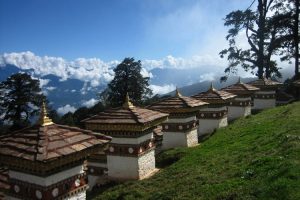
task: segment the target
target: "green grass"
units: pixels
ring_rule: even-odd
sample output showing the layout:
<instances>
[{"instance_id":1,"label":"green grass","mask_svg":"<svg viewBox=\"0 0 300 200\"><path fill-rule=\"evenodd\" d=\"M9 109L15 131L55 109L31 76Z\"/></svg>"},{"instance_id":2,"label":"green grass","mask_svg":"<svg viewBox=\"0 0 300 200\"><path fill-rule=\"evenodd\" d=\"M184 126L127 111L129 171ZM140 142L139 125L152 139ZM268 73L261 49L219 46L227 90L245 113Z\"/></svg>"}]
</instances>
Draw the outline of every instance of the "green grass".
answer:
<instances>
[{"instance_id":1,"label":"green grass","mask_svg":"<svg viewBox=\"0 0 300 200\"><path fill-rule=\"evenodd\" d=\"M266 110L256 115L250 116L245 119L239 119L227 127L219 130L210 138L197 147L191 148L181 148L175 149L162 153L157 159L159 166L164 168L161 171L149 179L140 181L132 181L111 187L103 192L100 192L90 199L156 199L214 199L218 200L225 199L278 199L282 200L289 199L300 199L300 161L299 157L300 153L300 102L280 107L274 109Z\"/></svg>"}]
</instances>

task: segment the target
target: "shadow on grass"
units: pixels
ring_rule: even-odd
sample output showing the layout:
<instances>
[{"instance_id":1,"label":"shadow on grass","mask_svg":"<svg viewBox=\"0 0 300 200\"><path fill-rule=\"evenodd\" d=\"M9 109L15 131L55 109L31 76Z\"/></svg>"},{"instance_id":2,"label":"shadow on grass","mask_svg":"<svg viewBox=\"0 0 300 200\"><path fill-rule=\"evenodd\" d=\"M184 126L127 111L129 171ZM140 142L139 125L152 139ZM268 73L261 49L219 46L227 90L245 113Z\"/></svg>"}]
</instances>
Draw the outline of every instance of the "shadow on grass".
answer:
<instances>
[{"instance_id":1,"label":"shadow on grass","mask_svg":"<svg viewBox=\"0 0 300 200\"><path fill-rule=\"evenodd\" d=\"M184 148L175 148L161 153L157 155L156 160L156 167L159 168L164 168L169 166L176 162L186 155L186 151L188 151Z\"/></svg>"}]
</instances>

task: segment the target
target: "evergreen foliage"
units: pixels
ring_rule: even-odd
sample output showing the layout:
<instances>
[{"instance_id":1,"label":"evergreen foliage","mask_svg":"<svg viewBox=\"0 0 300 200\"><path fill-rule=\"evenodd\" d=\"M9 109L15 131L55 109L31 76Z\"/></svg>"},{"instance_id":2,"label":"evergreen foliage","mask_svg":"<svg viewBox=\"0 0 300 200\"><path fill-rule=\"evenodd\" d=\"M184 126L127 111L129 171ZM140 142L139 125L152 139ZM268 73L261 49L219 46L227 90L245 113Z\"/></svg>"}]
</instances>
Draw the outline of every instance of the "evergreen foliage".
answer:
<instances>
[{"instance_id":1,"label":"evergreen foliage","mask_svg":"<svg viewBox=\"0 0 300 200\"><path fill-rule=\"evenodd\" d=\"M67 113L60 118L59 123L60 124L71 126L75 126L74 118L73 117L73 113L69 112Z\"/></svg>"},{"instance_id":2,"label":"evergreen foliage","mask_svg":"<svg viewBox=\"0 0 300 200\"><path fill-rule=\"evenodd\" d=\"M44 96L41 92L39 84L39 80L33 79L32 80L31 76L25 73L17 73L9 77L4 81L0 83L0 104L1 112L0 116L4 116L3 117L2 121L7 121L12 124L11 130L16 130L21 128L30 124L30 119L38 114Z\"/></svg>"},{"instance_id":3,"label":"evergreen foliage","mask_svg":"<svg viewBox=\"0 0 300 200\"><path fill-rule=\"evenodd\" d=\"M100 95L101 100L105 102L105 104L113 107L120 106L124 103L125 98L127 91L132 101L135 105L141 105L144 100L152 94L152 92L149 88L149 77L143 77L141 73L142 66L140 60L136 61L132 58L126 58L114 69L115 75L114 79L108 84L108 88L103 92Z\"/></svg>"},{"instance_id":4,"label":"evergreen foliage","mask_svg":"<svg viewBox=\"0 0 300 200\"><path fill-rule=\"evenodd\" d=\"M104 111L105 108L101 102L98 102L93 106L89 108L85 107L81 107L77 109L74 113L69 112L64 115L63 115L60 119L58 115L57 122L55 123L72 126L76 126L82 128L84 128L84 123L80 122L83 120L87 118L97 114L103 111ZM51 117L50 113L49 116L50 117ZM54 112L56 111L51 111Z\"/></svg>"},{"instance_id":5,"label":"evergreen foliage","mask_svg":"<svg viewBox=\"0 0 300 200\"><path fill-rule=\"evenodd\" d=\"M264 74L268 79L273 75L281 77L276 61L271 57L274 55L281 55L286 58L287 48L294 44L292 41L293 35L291 26L294 16L289 8L288 0L257 0L257 9L250 9L256 0L254 0L247 10L239 10L231 12L226 16L224 25L229 27L228 34L226 37L229 43L229 48L223 50L219 53L222 58L226 55L230 65L225 70L226 75L220 80L226 80L229 74L237 72L237 67L240 66L245 70L256 74L259 78L263 78ZM244 30L250 49L244 49L240 48L236 41L238 34L242 34Z\"/></svg>"},{"instance_id":6,"label":"evergreen foliage","mask_svg":"<svg viewBox=\"0 0 300 200\"><path fill-rule=\"evenodd\" d=\"M282 47L280 52L281 60L284 61L290 61L294 58L295 69L295 73L294 80L300 79L299 72L299 39L300 35L299 28L300 24L299 23L299 13L300 5L299 0L276 0L276 5L273 9L275 12L275 16L277 16L275 19L275 23L282 23L278 30L285 36L282 39Z\"/></svg>"}]
</instances>

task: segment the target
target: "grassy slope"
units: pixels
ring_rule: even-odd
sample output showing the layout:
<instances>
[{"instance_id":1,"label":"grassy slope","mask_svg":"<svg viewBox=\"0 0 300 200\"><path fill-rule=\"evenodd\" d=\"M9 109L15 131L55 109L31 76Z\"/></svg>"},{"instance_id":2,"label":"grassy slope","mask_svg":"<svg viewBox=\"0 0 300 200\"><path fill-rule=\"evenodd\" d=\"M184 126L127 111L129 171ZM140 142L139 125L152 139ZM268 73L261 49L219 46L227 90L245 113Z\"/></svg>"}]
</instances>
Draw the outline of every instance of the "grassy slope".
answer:
<instances>
[{"instance_id":1,"label":"grassy slope","mask_svg":"<svg viewBox=\"0 0 300 200\"><path fill-rule=\"evenodd\" d=\"M151 178L141 181L132 181L113 187L98 195L93 199L282 199L300 199L300 165L299 161L300 149L300 102L289 105L264 111L254 116L247 117L247 119L239 119L226 128L218 130L211 138L203 143L199 146L192 148L181 148L168 151L162 154L158 159L162 164L173 157L181 157L177 162L163 169L157 174Z\"/></svg>"}]
</instances>

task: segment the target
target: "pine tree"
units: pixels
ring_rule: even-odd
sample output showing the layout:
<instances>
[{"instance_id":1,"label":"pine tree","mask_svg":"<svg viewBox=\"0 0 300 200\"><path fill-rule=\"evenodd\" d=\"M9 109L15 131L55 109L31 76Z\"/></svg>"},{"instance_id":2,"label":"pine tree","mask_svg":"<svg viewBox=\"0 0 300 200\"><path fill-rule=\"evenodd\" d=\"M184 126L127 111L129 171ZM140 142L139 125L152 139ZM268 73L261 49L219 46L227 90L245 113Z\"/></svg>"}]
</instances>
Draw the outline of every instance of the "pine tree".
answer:
<instances>
[{"instance_id":1,"label":"pine tree","mask_svg":"<svg viewBox=\"0 0 300 200\"><path fill-rule=\"evenodd\" d=\"M300 35L299 30L299 11L300 7L299 0L276 0L276 6L274 6L275 14L278 17L274 20L276 24L280 23L281 25L279 30L283 36L281 43L282 48L280 52L281 60L284 61L288 61L295 60L295 74L294 78L295 80L300 78L299 69L299 39Z\"/></svg>"},{"instance_id":2,"label":"pine tree","mask_svg":"<svg viewBox=\"0 0 300 200\"><path fill-rule=\"evenodd\" d=\"M39 113L39 109L44 98L44 96L41 92L39 85L39 80L32 79L31 76L25 73L18 73L9 77L4 81L0 83L0 102L1 112L0 116L3 116L3 121L7 121L12 124L11 130L16 130L21 128L29 124L30 124L30 118L35 116Z\"/></svg>"},{"instance_id":3,"label":"pine tree","mask_svg":"<svg viewBox=\"0 0 300 200\"><path fill-rule=\"evenodd\" d=\"M126 58L114 69L115 75L114 79L108 84L108 88L100 95L101 99L106 101L105 103L111 106L120 106L123 104L127 91L134 104L140 105L144 99L152 94L152 90L148 88L149 86L149 77L143 77L141 74L141 70L142 68L140 60L136 61L132 58Z\"/></svg>"},{"instance_id":4,"label":"pine tree","mask_svg":"<svg viewBox=\"0 0 300 200\"><path fill-rule=\"evenodd\" d=\"M282 5L273 0L257 0L257 8L254 10L250 9L256 0L254 0L247 10L242 11L242 10L233 11L226 16L224 25L230 27L230 28L226 37L229 43L229 48L223 50L219 53L222 58L226 55L230 65L225 70L226 76L221 79L226 81L228 74L237 72L237 67L240 66L245 70L256 74L258 78L263 78L264 74L268 79L273 75L279 77L281 76L275 60L272 60L272 55L276 55L281 47L286 36L281 32L283 24L283 20L279 20L281 16L275 15L271 15L270 12L274 9L280 10L283 9ZM235 38L244 31L250 48L246 49L239 48Z\"/></svg>"}]
</instances>

